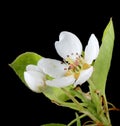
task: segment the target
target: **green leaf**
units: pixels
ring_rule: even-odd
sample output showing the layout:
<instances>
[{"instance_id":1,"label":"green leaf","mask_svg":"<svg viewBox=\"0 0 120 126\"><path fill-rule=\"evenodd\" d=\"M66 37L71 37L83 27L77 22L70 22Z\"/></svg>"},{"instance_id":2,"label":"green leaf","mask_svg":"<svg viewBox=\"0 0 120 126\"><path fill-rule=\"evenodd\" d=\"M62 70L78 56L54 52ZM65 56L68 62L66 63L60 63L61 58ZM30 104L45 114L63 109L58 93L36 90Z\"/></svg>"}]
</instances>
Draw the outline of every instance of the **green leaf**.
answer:
<instances>
[{"instance_id":1,"label":"green leaf","mask_svg":"<svg viewBox=\"0 0 120 126\"><path fill-rule=\"evenodd\" d=\"M41 56L33 52L26 52L20 55L10 64L9 65L15 72L22 81L25 85L26 84L24 78L24 72L26 68L27 65L32 64L36 65L39 59L40 61L41 57Z\"/></svg>"},{"instance_id":2,"label":"green leaf","mask_svg":"<svg viewBox=\"0 0 120 126\"><path fill-rule=\"evenodd\" d=\"M100 49L99 55L98 56L94 64L94 71L91 78L90 79L91 82L95 85L96 89L99 89L97 90L101 91L102 94L105 94L105 89L107 78L111 63L113 49L114 43L114 31L112 19L111 18L103 33L102 42Z\"/></svg>"},{"instance_id":3,"label":"green leaf","mask_svg":"<svg viewBox=\"0 0 120 126\"><path fill-rule=\"evenodd\" d=\"M52 123L48 124L44 124L40 126L67 126L64 124Z\"/></svg>"}]
</instances>

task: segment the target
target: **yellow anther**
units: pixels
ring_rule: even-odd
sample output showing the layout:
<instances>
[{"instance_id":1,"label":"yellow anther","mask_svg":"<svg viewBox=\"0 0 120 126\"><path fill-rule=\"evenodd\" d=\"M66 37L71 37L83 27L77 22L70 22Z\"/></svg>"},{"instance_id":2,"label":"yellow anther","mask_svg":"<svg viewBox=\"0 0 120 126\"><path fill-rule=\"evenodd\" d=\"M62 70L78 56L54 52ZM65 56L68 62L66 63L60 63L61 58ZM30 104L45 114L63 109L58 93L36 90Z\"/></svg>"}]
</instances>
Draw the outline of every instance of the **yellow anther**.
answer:
<instances>
[{"instance_id":1,"label":"yellow anther","mask_svg":"<svg viewBox=\"0 0 120 126\"><path fill-rule=\"evenodd\" d=\"M80 71L79 73L74 73L74 76L76 80L77 80L80 75Z\"/></svg>"},{"instance_id":2,"label":"yellow anther","mask_svg":"<svg viewBox=\"0 0 120 126\"><path fill-rule=\"evenodd\" d=\"M83 65L83 69L87 69L91 66L89 64L85 63Z\"/></svg>"},{"instance_id":3,"label":"yellow anther","mask_svg":"<svg viewBox=\"0 0 120 126\"><path fill-rule=\"evenodd\" d=\"M72 71L68 70L65 74L65 76L68 76L72 75Z\"/></svg>"}]
</instances>

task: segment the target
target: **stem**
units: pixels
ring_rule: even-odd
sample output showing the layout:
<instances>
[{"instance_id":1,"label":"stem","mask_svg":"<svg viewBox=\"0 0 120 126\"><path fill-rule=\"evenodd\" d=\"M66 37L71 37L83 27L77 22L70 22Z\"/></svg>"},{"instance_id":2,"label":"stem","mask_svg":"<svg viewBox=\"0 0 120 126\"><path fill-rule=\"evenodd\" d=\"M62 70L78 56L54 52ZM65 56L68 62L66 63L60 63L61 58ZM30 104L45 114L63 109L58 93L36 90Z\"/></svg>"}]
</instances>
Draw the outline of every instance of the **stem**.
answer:
<instances>
[{"instance_id":1,"label":"stem","mask_svg":"<svg viewBox=\"0 0 120 126\"><path fill-rule=\"evenodd\" d=\"M83 108L77 100L65 89L63 88L61 88L70 99L77 105L81 112L82 110L83 112Z\"/></svg>"},{"instance_id":2,"label":"stem","mask_svg":"<svg viewBox=\"0 0 120 126\"><path fill-rule=\"evenodd\" d=\"M64 88L61 88L68 97L78 106L79 111L83 113L89 117L93 120L98 123L100 122L100 120L96 118L97 117L92 114L87 110L83 107L81 105L68 91Z\"/></svg>"},{"instance_id":3,"label":"stem","mask_svg":"<svg viewBox=\"0 0 120 126\"><path fill-rule=\"evenodd\" d=\"M70 126L77 121L77 118L76 118L70 122L67 126ZM84 114L78 117L80 119L86 116L86 114Z\"/></svg>"},{"instance_id":4,"label":"stem","mask_svg":"<svg viewBox=\"0 0 120 126\"><path fill-rule=\"evenodd\" d=\"M105 108L106 112L105 110L106 114L106 115L110 124L111 124L110 116L109 113L107 101L106 96L104 96L105 104Z\"/></svg>"},{"instance_id":5,"label":"stem","mask_svg":"<svg viewBox=\"0 0 120 126\"><path fill-rule=\"evenodd\" d=\"M94 95L92 96L96 95L94 94L96 90L100 91L99 92L98 97L93 97L93 99L92 97L93 101L95 104L95 105L99 111L97 113L98 118L102 121L100 122L106 125L110 125L111 123L109 112L108 107L107 101L106 97L105 92L102 92L101 94L100 90L98 90L95 86L93 82L91 81L93 80L88 80L89 85L90 83L90 88L91 96ZM102 99L102 101L98 101L99 99L97 98L101 97ZM96 104L95 102L96 102L97 99L97 103L101 103L100 104ZM99 114L100 110L102 112L103 113Z\"/></svg>"}]
</instances>

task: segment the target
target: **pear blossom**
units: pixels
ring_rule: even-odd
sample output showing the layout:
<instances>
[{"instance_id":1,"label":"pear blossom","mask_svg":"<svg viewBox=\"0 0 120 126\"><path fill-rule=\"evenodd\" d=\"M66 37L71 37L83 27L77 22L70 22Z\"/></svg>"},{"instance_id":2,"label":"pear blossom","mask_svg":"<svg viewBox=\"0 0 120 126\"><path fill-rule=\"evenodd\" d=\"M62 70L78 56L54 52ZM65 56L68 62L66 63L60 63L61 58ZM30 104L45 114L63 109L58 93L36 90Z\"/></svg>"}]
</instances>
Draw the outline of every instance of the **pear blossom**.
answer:
<instances>
[{"instance_id":1,"label":"pear blossom","mask_svg":"<svg viewBox=\"0 0 120 126\"><path fill-rule=\"evenodd\" d=\"M60 33L59 37L59 41L56 41L55 44L55 48L57 52L64 60L63 64L60 65L66 65L66 67L64 67L64 72L63 76L59 77L54 80L50 81L50 80L47 81L47 85L51 86L60 87L63 87L67 85L65 84L69 82L61 79L68 77L67 78L71 79L69 81L70 83L68 84L74 84L74 86L80 85L82 84L90 78L93 72L93 68L92 63L97 57L99 53L99 44L97 39L95 35L93 34L91 34L90 38L89 38L87 46L85 48L84 55L82 55L82 48L83 48L81 43L78 37L72 33L70 32L64 31ZM59 78L60 84L61 82L60 86L59 85L57 80ZM56 71L56 73L59 73L59 71Z\"/></svg>"},{"instance_id":2,"label":"pear blossom","mask_svg":"<svg viewBox=\"0 0 120 126\"><path fill-rule=\"evenodd\" d=\"M45 58L43 56L43 58L39 60L37 65L29 65L26 67L26 71L24 73L24 77L26 82L31 89L37 92L39 92L40 87L46 86L60 87L64 87L68 86L72 84L75 86L83 84L86 81L90 78L93 72L93 68L92 63L97 57L99 53L99 44L97 39L94 34L91 34L90 38L89 38L87 46L86 45L85 50L83 54L83 48L81 42L77 36L70 32L64 31L60 33L59 37L59 41L56 41L55 44L55 48L58 54L63 58L63 62L60 61L55 59ZM50 79L48 79L46 75L47 75L52 78Z\"/></svg>"}]
</instances>

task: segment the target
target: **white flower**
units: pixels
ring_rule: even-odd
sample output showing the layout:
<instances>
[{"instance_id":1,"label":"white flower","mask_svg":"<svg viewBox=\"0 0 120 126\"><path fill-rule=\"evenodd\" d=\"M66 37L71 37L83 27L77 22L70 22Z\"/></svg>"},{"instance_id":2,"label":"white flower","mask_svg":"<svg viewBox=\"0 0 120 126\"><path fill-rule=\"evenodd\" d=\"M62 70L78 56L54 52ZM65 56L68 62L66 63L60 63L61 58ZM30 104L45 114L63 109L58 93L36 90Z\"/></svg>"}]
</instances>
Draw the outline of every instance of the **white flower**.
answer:
<instances>
[{"instance_id":1,"label":"white flower","mask_svg":"<svg viewBox=\"0 0 120 126\"><path fill-rule=\"evenodd\" d=\"M45 74L41 71L39 67L35 65L29 65L26 67L26 71L24 73L24 78L29 88L33 91L37 92L41 92L42 91L42 87L43 89L45 85L44 79L45 81Z\"/></svg>"},{"instance_id":2,"label":"white flower","mask_svg":"<svg viewBox=\"0 0 120 126\"><path fill-rule=\"evenodd\" d=\"M60 40L55 42L55 47L58 54L64 59L63 62L53 59L47 58L43 58L38 62L37 66L33 65L29 65L26 67L26 71L24 73L24 77L26 82L31 89L36 92L39 92L40 87L47 85L49 86L58 87L64 87L69 85L74 84L74 86L83 84L86 81L91 77L93 70L92 62L97 58L99 51L99 46L98 41L94 34L91 35L88 41L88 44L85 49L84 56L82 54L82 45L80 41L77 36L69 32L65 31L60 33L59 39ZM50 75L48 76L53 78L52 79L48 79L46 75Z\"/></svg>"},{"instance_id":3,"label":"white flower","mask_svg":"<svg viewBox=\"0 0 120 126\"><path fill-rule=\"evenodd\" d=\"M74 86L80 84L80 85L86 81L91 77L93 70L93 66L91 66L92 62L97 58L99 51L99 44L97 39L94 34L91 34L91 35L88 41L88 44L85 49L84 56L82 56L82 45L80 41L77 36L72 33L65 31L64 31L60 33L59 37L59 41L56 41L55 43L55 47L57 52L64 60L66 65L68 65L65 70L66 72L64 76L68 76L67 77L71 76L72 79L74 76L75 81L74 82ZM50 85L57 85L57 83L55 84L51 83ZM64 81L63 83L65 83ZM61 85L62 87L62 84Z\"/></svg>"}]
</instances>

